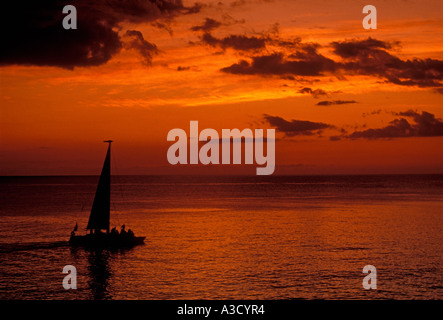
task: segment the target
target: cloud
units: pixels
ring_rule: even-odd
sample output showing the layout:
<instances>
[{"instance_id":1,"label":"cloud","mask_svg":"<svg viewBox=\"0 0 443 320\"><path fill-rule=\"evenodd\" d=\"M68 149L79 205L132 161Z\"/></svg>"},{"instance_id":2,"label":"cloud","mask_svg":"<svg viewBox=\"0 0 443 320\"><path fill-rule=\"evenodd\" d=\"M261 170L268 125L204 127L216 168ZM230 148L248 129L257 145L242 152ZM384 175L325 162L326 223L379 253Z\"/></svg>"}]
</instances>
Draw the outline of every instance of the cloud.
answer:
<instances>
[{"instance_id":1,"label":"cloud","mask_svg":"<svg viewBox=\"0 0 443 320\"><path fill-rule=\"evenodd\" d=\"M344 104L348 104L357 103L357 101L351 100L334 100L332 101L321 101L316 104L316 105L323 106L340 105Z\"/></svg>"},{"instance_id":2,"label":"cloud","mask_svg":"<svg viewBox=\"0 0 443 320\"><path fill-rule=\"evenodd\" d=\"M337 64L332 60L322 55L317 52L318 45L312 44L303 44L295 52L288 56L287 56L280 52L269 54L260 55L252 57L252 61L241 60L237 63L225 68L220 70L227 73L238 74L271 75L288 75L311 76L317 76L334 72L337 68Z\"/></svg>"},{"instance_id":3,"label":"cloud","mask_svg":"<svg viewBox=\"0 0 443 320\"><path fill-rule=\"evenodd\" d=\"M240 19L236 19L229 15L230 14L225 13L222 15L223 25L226 26L227 26L235 24L243 24L247 21L244 18Z\"/></svg>"},{"instance_id":4,"label":"cloud","mask_svg":"<svg viewBox=\"0 0 443 320\"><path fill-rule=\"evenodd\" d=\"M283 48L290 48L301 47L301 39L297 37L292 39L281 39L279 36L279 23L274 23L268 31L260 32L259 33L255 32L253 36L233 34L220 38L215 37L211 33L212 30L222 25L227 26L234 24L240 24L245 23L245 19L237 20L226 14L223 17L223 23L209 18L208 17L202 25L193 26L190 30L197 31L203 31L201 38L201 43L209 45L213 47L219 47L223 49L231 48L240 51L248 51L259 52L266 49L268 45Z\"/></svg>"},{"instance_id":5,"label":"cloud","mask_svg":"<svg viewBox=\"0 0 443 320\"><path fill-rule=\"evenodd\" d=\"M332 42L331 44L336 54L342 57L347 58L355 57L359 55L363 52L368 53L372 52L378 49L392 49L392 44L369 37L368 39L363 40L359 40L355 39L341 42Z\"/></svg>"},{"instance_id":6,"label":"cloud","mask_svg":"<svg viewBox=\"0 0 443 320\"><path fill-rule=\"evenodd\" d=\"M201 70L198 66L194 65L190 65L186 66L182 65L178 65L176 69L176 71L182 72L187 71L200 72Z\"/></svg>"},{"instance_id":7,"label":"cloud","mask_svg":"<svg viewBox=\"0 0 443 320\"><path fill-rule=\"evenodd\" d=\"M315 122L300 120L292 120L288 121L278 116L273 116L265 114L263 119L268 122L271 126L276 128L279 131L284 133L288 136L307 135L311 135L320 133L322 129L333 128L333 126L325 123L319 122Z\"/></svg>"},{"instance_id":8,"label":"cloud","mask_svg":"<svg viewBox=\"0 0 443 320\"><path fill-rule=\"evenodd\" d=\"M17 64L22 65L55 66L70 69L81 66L97 66L105 63L124 46L119 31L123 22L137 23L152 22L164 18L171 18L180 14L186 14L198 11L198 6L190 7L185 7L181 0L164 0L160 1L148 0L144 1L138 0L98 0L94 1L84 0L76 0L74 4L77 9L77 30L65 30L62 26L62 21L65 16L62 10L67 1L57 0L49 0L47 1L28 1L24 4L16 1L2 1L0 5L1 18L0 27L2 31L2 49L0 53L0 65L10 65ZM143 42L139 41L138 48L146 54L149 50L143 49Z\"/></svg>"},{"instance_id":9,"label":"cloud","mask_svg":"<svg viewBox=\"0 0 443 320\"><path fill-rule=\"evenodd\" d=\"M419 113L416 111L410 110L408 111L396 113L402 118L393 119L387 126L380 128L372 128L361 131L356 131L346 137L351 139L364 138L370 139L387 138L421 137L432 137L443 136L443 120L436 118L434 114L423 111ZM407 119L406 118L412 119L412 121Z\"/></svg>"},{"instance_id":10,"label":"cloud","mask_svg":"<svg viewBox=\"0 0 443 320\"><path fill-rule=\"evenodd\" d=\"M131 48L136 50L143 56L145 64L149 65L151 64L153 55L158 53L158 51L157 47L153 44L152 44L145 40L141 32L136 30L129 30L125 33L130 39L131 37L130 41L126 42L126 46L127 48Z\"/></svg>"},{"instance_id":11,"label":"cloud","mask_svg":"<svg viewBox=\"0 0 443 320\"><path fill-rule=\"evenodd\" d=\"M246 1L244 0L236 0L230 3L231 8L232 7L238 7L242 6L246 4Z\"/></svg>"},{"instance_id":12,"label":"cloud","mask_svg":"<svg viewBox=\"0 0 443 320\"><path fill-rule=\"evenodd\" d=\"M311 94L314 98L318 98L321 96L327 96L328 94L325 90L321 89L315 89L315 90L308 87L305 87L301 89L297 92L304 94Z\"/></svg>"},{"instance_id":13,"label":"cloud","mask_svg":"<svg viewBox=\"0 0 443 320\"><path fill-rule=\"evenodd\" d=\"M209 32L221 26L223 24L220 22L210 18L206 18L204 23L201 25L194 26L190 28L193 31L198 31Z\"/></svg>"},{"instance_id":14,"label":"cloud","mask_svg":"<svg viewBox=\"0 0 443 320\"><path fill-rule=\"evenodd\" d=\"M376 109L378 110L374 110L370 112L366 112L362 114L362 117L365 117L374 115L378 115L383 111L380 109Z\"/></svg>"},{"instance_id":15,"label":"cloud","mask_svg":"<svg viewBox=\"0 0 443 320\"><path fill-rule=\"evenodd\" d=\"M151 24L151 25L159 29L167 31L171 37L173 35L173 31L171 25L169 23L159 22L161 21L156 21L152 23Z\"/></svg>"},{"instance_id":16,"label":"cloud","mask_svg":"<svg viewBox=\"0 0 443 320\"><path fill-rule=\"evenodd\" d=\"M203 23L199 25L192 26L189 30L196 31L200 31L204 33L208 33L222 26L229 26L235 24L243 24L245 23L245 19L241 19L239 20L235 19L231 16L230 15L226 13L222 15L222 20L223 22L210 18L206 17Z\"/></svg>"},{"instance_id":17,"label":"cloud","mask_svg":"<svg viewBox=\"0 0 443 320\"><path fill-rule=\"evenodd\" d=\"M321 54L316 50L321 46L315 43L300 43L297 39L291 42L295 48L291 55L286 55L281 52L277 52L270 54L266 54L254 56L250 62L242 60L228 67L220 69L221 71L234 74L252 74L265 76L276 75L320 76L326 73L333 73L337 68L337 63Z\"/></svg>"},{"instance_id":18,"label":"cloud","mask_svg":"<svg viewBox=\"0 0 443 320\"><path fill-rule=\"evenodd\" d=\"M189 66L178 66L177 69L177 71L187 71L191 69L191 67Z\"/></svg>"},{"instance_id":19,"label":"cloud","mask_svg":"<svg viewBox=\"0 0 443 320\"><path fill-rule=\"evenodd\" d=\"M318 52L319 43L302 43L300 39L285 40L274 35L268 34L262 38L264 46L256 46L255 49L260 49L261 53L250 56L249 60L243 59L227 67L221 68L223 72L240 75L251 75L268 76L272 75L287 76L326 76L333 75L340 79L345 79L345 76L360 75L367 75L382 78L385 82L403 86L412 86L428 88L434 88L437 93L443 93L443 61L434 59L422 59L418 58L403 60L389 52L398 46L399 42L388 42L371 38L363 39L355 39L331 42L329 46L333 49L334 56L326 56ZM270 54L266 44L274 46L274 52ZM209 38L207 42L217 43L216 39Z\"/></svg>"},{"instance_id":20,"label":"cloud","mask_svg":"<svg viewBox=\"0 0 443 320\"><path fill-rule=\"evenodd\" d=\"M443 61L428 58L424 59L417 58L410 60L403 60L395 56L387 51L391 48L398 45L398 43L390 43L370 38L363 40L355 39L331 43L335 53L343 59L340 67L350 74L372 75L384 78L388 82L400 85L407 86L430 87L439 88L443 87Z\"/></svg>"},{"instance_id":21,"label":"cloud","mask_svg":"<svg viewBox=\"0 0 443 320\"><path fill-rule=\"evenodd\" d=\"M216 38L209 33L204 33L201 39L203 43L205 43L213 47L219 47L223 49L231 48L236 50L243 51L256 50L260 49L264 49L266 45L266 42L264 38L257 37L253 36L249 37L244 35L230 35L226 37L222 38Z\"/></svg>"},{"instance_id":22,"label":"cloud","mask_svg":"<svg viewBox=\"0 0 443 320\"><path fill-rule=\"evenodd\" d=\"M185 9L181 11L185 14L192 14L199 13L202 9L203 8L208 6L202 3L197 2L191 7L182 7ZM182 5L182 1L180 0L174 0L181 5ZM149 0L152 1L154 0Z\"/></svg>"}]
</instances>

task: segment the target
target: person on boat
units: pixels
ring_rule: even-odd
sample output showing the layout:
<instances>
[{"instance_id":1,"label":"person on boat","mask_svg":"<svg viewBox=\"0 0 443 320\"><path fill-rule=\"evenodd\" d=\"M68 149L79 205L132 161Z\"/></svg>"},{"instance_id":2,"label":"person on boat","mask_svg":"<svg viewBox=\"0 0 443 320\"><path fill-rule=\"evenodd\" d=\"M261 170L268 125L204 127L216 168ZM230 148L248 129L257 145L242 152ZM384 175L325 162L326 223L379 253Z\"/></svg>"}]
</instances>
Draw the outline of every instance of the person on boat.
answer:
<instances>
[{"instance_id":1,"label":"person on boat","mask_svg":"<svg viewBox=\"0 0 443 320\"><path fill-rule=\"evenodd\" d=\"M125 225L123 225L121 226L121 230L120 234L122 235L126 235L126 233L127 233L125 229Z\"/></svg>"},{"instance_id":2,"label":"person on boat","mask_svg":"<svg viewBox=\"0 0 443 320\"><path fill-rule=\"evenodd\" d=\"M117 227L113 227L111 230L111 235L118 235L119 233L117 229L115 228Z\"/></svg>"},{"instance_id":3,"label":"person on boat","mask_svg":"<svg viewBox=\"0 0 443 320\"><path fill-rule=\"evenodd\" d=\"M130 229L129 228L127 233L129 237L134 237L134 234L132 230Z\"/></svg>"}]
</instances>

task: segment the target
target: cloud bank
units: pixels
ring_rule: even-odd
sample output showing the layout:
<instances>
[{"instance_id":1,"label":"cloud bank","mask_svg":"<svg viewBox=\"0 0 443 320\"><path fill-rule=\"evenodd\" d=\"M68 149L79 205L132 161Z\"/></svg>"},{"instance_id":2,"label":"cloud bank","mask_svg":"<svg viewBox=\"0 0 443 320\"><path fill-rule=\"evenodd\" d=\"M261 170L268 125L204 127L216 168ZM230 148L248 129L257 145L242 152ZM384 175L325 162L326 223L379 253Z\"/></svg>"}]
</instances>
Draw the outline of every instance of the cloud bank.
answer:
<instances>
[{"instance_id":1,"label":"cloud bank","mask_svg":"<svg viewBox=\"0 0 443 320\"><path fill-rule=\"evenodd\" d=\"M373 76L381 79L385 82L405 86L413 86L427 88L433 88L438 92L443 92L443 61L429 58L423 59L418 58L403 60L390 52L394 47L399 46L397 42L388 42L371 38L363 39L354 39L331 42L327 47L332 50L333 55L327 56L319 52L320 44L316 43L303 43L299 41L290 41L286 45L284 40L268 35L266 39L262 39L261 46L256 45L254 49L262 49L259 53L252 55L247 59L242 59L227 67L221 68L222 72L239 75L276 76L335 76L340 79L347 76L360 75ZM268 53L270 44L279 48L272 53Z\"/></svg>"},{"instance_id":2,"label":"cloud bank","mask_svg":"<svg viewBox=\"0 0 443 320\"><path fill-rule=\"evenodd\" d=\"M137 23L152 22L164 18L171 18L181 14L187 14L199 11L199 6L185 7L181 0L77 0L73 3L77 10L77 30L65 30L62 26L62 21L65 16L61 11L67 3L61 0L47 0L45 1L2 1L0 5L2 38L2 49L0 53L0 65L22 65L55 66L70 69L77 67L97 66L105 63L124 46L124 42L119 33L123 22ZM142 35L136 30L128 35L133 38L128 45L138 50L145 58L148 63L155 52L155 46L144 40Z\"/></svg>"},{"instance_id":3,"label":"cloud bank","mask_svg":"<svg viewBox=\"0 0 443 320\"><path fill-rule=\"evenodd\" d=\"M392 120L387 126L380 128L372 128L361 131L356 131L344 137L352 139L364 138L369 139L392 138L423 137L436 137L443 136L443 120L435 117L435 115L425 111L419 112L411 110L397 113L395 114L402 117Z\"/></svg>"},{"instance_id":4,"label":"cloud bank","mask_svg":"<svg viewBox=\"0 0 443 320\"><path fill-rule=\"evenodd\" d=\"M311 135L318 134L324 129L332 128L334 127L326 123L318 122L314 122L302 120L292 120L288 121L281 117L277 116L273 116L266 114L263 116L264 120L268 122L270 126L275 127L279 132L283 132L287 136L291 137L301 135Z\"/></svg>"}]
</instances>

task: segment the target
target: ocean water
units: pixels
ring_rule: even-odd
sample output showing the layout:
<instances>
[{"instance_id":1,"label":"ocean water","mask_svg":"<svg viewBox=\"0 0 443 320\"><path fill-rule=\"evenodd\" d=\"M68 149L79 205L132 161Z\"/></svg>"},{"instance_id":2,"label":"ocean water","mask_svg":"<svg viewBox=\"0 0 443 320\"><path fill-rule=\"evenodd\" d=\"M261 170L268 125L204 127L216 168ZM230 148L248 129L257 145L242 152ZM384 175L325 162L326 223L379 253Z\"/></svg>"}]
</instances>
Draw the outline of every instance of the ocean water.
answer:
<instances>
[{"instance_id":1,"label":"ocean water","mask_svg":"<svg viewBox=\"0 0 443 320\"><path fill-rule=\"evenodd\" d=\"M0 177L0 299L443 299L442 241L443 237L443 175L379 176L273 176L269 177L191 176L113 176L112 183L111 227L125 225L139 235L147 236L146 244L129 250L95 251L69 247L66 242L77 221L80 234L84 232L99 177ZM65 290L62 285L64 265L74 265L77 270L77 290ZM366 264L377 267L377 290L364 290L362 284L365 275L361 271Z\"/></svg>"}]
</instances>

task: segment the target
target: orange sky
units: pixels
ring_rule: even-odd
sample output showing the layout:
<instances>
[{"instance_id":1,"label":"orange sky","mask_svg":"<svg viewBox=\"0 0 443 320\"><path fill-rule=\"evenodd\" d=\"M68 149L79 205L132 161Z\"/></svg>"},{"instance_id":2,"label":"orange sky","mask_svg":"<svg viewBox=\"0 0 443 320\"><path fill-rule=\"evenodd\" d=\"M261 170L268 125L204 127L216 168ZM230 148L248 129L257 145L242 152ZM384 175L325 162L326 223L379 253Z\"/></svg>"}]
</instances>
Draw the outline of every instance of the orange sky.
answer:
<instances>
[{"instance_id":1,"label":"orange sky","mask_svg":"<svg viewBox=\"0 0 443 320\"><path fill-rule=\"evenodd\" d=\"M440 1L371 1L378 11L378 30L365 30L362 26L362 9L366 1L282 1L246 0L241 1L204 1L198 12L157 17L148 21L123 19L118 25L122 48L107 61L97 66L76 66L72 69L34 63L0 62L0 175L99 174L107 146L101 141L113 138L113 158L117 174L184 174L255 173L255 167L211 166L203 169L189 166L175 167L167 163L166 152L171 143L166 141L167 132L176 127L189 132L189 120L198 120L200 129L213 128L220 132L225 128L276 128L276 174L408 173L443 173L442 92L443 69L443 6ZM326 129L285 133L263 115L281 118L289 124L293 120L327 124ZM316 74L289 67L295 61L309 62L319 56L329 62ZM395 119L404 119L415 129L402 137L395 137L400 127L388 138L383 130ZM283 61L289 61L279 73L266 63L253 65L254 59L281 54ZM139 49L144 41L154 44L159 51L153 53L150 65ZM398 65L386 72L384 68L377 69L387 56ZM143 36L143 41L135 42L126 30L138 30ZM362 48L369 37L383 44ZM217 26L203 29L207 18L217 22ZM303 88L323 90L318 95L302 92ZM229 67L240 65L244 59L242 72L231 72ZM349 46L360 52L358 56L345 56L350 52ZM433 115L432 122L419 122L428 114ZM367 129L374 129L376 136L369 139ZM205 32L216 40L204 42ZM315 44L315 54L306 47ZM65 30L67 36L79 30ZM194 3L185 1L183 5L191 7ZM330 105L316 104L329 100ZM250 49L249 42L259 47ZM241 36L233 40L232 35Z\"/></svg>"}]
</instances>

